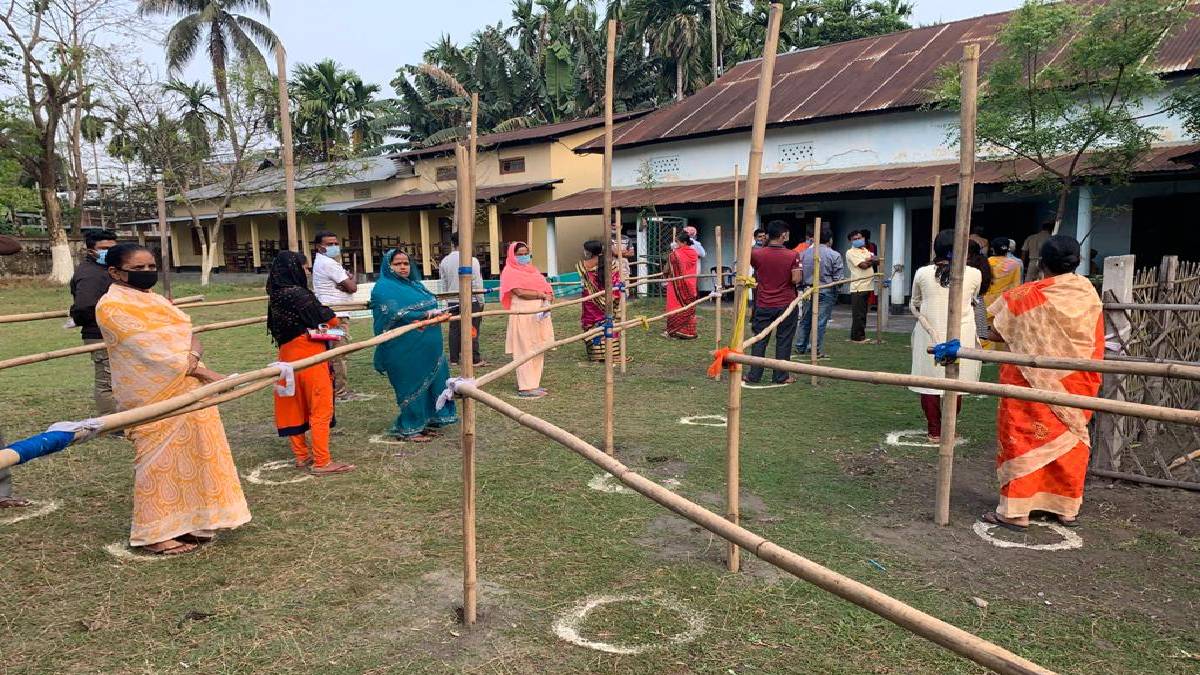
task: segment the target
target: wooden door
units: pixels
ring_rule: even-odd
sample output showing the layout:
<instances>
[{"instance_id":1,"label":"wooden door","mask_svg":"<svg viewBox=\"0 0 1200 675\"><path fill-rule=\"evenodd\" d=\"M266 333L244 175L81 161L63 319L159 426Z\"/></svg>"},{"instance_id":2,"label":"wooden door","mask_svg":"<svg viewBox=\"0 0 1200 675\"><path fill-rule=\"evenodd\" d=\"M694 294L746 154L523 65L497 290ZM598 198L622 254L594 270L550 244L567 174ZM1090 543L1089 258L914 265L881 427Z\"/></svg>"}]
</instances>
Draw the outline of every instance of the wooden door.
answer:
<instances>
[{"instance_id":1,"label":"wooden door","mask_svg":"<svg viewBox=\"0 0 1200 675\"><path fill-rule=\"evenodd\" d=\"M237 237L237 227L236 223L225 222L222 227L223 233L223 249L226 251L236 250L239 244Z\"/></svg>"}]
</instances>

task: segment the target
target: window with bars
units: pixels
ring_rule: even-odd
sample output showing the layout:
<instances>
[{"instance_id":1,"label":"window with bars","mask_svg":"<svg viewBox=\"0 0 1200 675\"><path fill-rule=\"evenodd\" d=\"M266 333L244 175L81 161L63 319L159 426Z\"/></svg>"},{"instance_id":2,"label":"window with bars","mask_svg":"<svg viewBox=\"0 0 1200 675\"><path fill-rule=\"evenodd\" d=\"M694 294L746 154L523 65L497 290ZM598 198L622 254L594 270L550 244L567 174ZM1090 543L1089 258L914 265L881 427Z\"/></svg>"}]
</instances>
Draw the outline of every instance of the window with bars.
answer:
<instances>
[{"instance_id":1,"label":"window with bars","mask_svg":"<svg viewBox=\"0 0 1200 675\"><path fill-rule=\"evenodd\" d=\"M811 161L813 157L813 144L810 142L781 144L778 146L779 158L780 163L789 164L797 164Z\"/></svg>"},{"instance_id":2,"label":"window with bars","mask_svg":"<svg viewBox=\"0 0 1200 675\"><path fill-rule=\"evenodd\" d=\"M525 163L525 157L520 157L509 158L500 160L500 174L506 174L522 173L526 171Z\"/></svg>"},{"instance_id":3,"label":"window with bars","mask_svg":"<svg viewBox=\"0 0 1200 675\"><path fill-rule=\"evenodd\" d=\"M650 170L655 178L664 178L669 176L678 174L680 171L680 160L679 155L670 155L666 156L652 157L649 161Z\"/></svg>"},{"instance_id":4,"label":"window with bars","mask_svg":"<svg viewBox=\"0 0 1200 675\"><path fill-rule=\"evenodd\" d=\"M370 187L364 187L360 188L356 188L354 191L354 199L368 199L372 196Z\"/></svg>"},{"instance_id":5,"label":"window with bars","mask_svg":"<svg viewBox=\"0 0 1200 675\"><path fill-rule=\"evenodd\" d=\"M443 166L437 168L435 178L436 182L443 182L456 180L457 176L456 166Z\"/></svg>"}]
</instances>

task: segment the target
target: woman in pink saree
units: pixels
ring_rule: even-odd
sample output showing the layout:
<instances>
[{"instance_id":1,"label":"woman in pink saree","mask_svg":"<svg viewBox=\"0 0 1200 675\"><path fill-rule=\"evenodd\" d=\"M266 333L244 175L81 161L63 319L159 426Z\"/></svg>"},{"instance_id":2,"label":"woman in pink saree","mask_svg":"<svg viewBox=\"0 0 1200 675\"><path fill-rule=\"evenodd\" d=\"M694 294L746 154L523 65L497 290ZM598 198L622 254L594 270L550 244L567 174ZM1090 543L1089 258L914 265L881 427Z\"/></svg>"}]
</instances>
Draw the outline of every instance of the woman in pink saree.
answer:
<instances>
[{"instance_id":1,"label":"woman in pink saree","mask_svg":"<svg viewBox=\"0 0 1200 675\"><path fill-rule=\"evenodd\" d=\"M668 278L689 277L668 282L666 286L667 296L666 308L668 312L679 309L697 300L697 277L699 262L699 255L692 247L692 240L687 232L681 231L677 236L671 253L668 258L667 274ZM666 337L684 340L692 340L698 337L697 330L696 309L693 307L667 317Z\"/></svg>"},{"instance_id":2,"label":"woman in pink saree","mask_svg":"<svg viewBox=\"0 0 1200 675\"><path fill-rule=\"evenodd\" d=\"M505 265L501 274L500 301L505 310L524 310L530 313L509 315L505 346L506 353L512 355L514 360L520 360L554 340L553 326L550 312L533 312L551 303L554 297L552 287L532 262L531 250L525 242L512 242L508 248ZM523 398L541 398L548 392L540 386L544 363L544 354L539 354L516 368L518 395Z\"/></svg>"}]
</instances>

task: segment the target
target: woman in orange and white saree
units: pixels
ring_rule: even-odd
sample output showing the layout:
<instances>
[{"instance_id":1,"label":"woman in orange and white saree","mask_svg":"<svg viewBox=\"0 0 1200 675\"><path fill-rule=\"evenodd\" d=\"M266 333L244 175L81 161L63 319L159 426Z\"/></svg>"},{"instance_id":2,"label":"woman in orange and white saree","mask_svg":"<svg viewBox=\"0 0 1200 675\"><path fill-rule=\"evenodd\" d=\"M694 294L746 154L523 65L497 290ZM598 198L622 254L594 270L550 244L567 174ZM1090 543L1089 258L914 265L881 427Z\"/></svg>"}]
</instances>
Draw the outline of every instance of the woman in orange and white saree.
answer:
<instances>
[{"instance_id":1,"label":"woman in orange and white saree","mask_svg":"<svg viewBox=\"0 0 1200 675\"><path fill-rule=\"evenodd\" d=\"M134 446L134 491L130 545L158 555L177 555L195 550L197 544L212 540L217 530L238 527L251 519L217 407L211 407L130 428L126 433ZM158 275L154 255L143 247L127 243L111 248L106 258L114 283L97 304L96 316L110 356L114 395L122 411L179 396L223 377L203 366L200 345L193 335L190 318L167 299L151 291Z\"/></svg>"},{"instance_id":2,"label":"woman in orange and white saree","mask_svg":"<svg viewBox=\"0 0 1200 675\"><path fill-rule=\"evenodd\" d=\"M1019 531L1027 528L1031 513L1051 514L1063 525L1075 527L1082 500L1090 452L1090 439L1087 427L1092 411L1005 398L1001 399L997 421L998 447L997 474L1001 487L997 509L982 516L982 521ZM1073 272L1080 263L1080 247L1072 237L1053 236L1042 246L1040 265L1045 278L1013 288L988 308L993 315L993 339L1004 342L1012 352L1071 358L1104 359L1104 332L1101 300L1089 280ZM1093 372L1055 370L1003 364L1000 369L1000 383L1086 396L1097 396L1102 376Z\"/></svg>"}]
</instances>

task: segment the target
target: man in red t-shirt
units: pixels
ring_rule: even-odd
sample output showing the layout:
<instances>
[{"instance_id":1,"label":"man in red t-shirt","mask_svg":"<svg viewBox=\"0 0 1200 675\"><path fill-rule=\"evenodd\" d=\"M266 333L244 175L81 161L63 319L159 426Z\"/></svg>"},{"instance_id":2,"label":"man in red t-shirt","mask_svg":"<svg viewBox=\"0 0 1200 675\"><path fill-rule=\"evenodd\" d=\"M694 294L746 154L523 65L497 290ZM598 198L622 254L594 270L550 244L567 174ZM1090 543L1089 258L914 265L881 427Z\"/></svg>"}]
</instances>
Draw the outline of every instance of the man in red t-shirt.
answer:
<instances>
[{"instance_id":1,"label":"man in red t-shirt","mask_svg":"<svg viewBox=\"0 0 1200 675\"><path fill-rule=\"evenodd\" d=\"M757 282L752 327L755 334L760 332L787 310L797 296L796 288L802 278L799 254L785 247L784 243L789 237L789 226L785 221L776 220L767 224L768 246L753 249L751 262ZM797 312L794 308L776 329L775 359L788 361L791 353L791 346L797 326ZM744 379L748 383L758 383L763 375L763 367L751 367ZM765 357L769 337L754 344L751 351L754 356ZM779 384L790 384L796 380L786 372L774 371L773 382Z\"/></svg>"}]
</instances>

